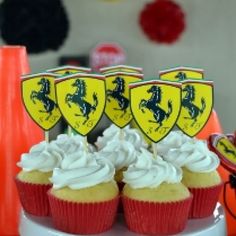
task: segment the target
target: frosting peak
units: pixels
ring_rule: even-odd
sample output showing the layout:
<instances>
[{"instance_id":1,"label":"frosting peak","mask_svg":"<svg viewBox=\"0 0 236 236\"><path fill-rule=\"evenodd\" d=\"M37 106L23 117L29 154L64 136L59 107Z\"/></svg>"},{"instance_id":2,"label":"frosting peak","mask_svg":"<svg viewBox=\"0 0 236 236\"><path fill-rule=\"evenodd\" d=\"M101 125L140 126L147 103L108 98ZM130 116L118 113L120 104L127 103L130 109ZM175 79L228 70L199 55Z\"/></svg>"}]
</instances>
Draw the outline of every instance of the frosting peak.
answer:
<instances>
[{"instance_id":1,"label":"frosting peak","mask_svg":"<svg viewBox=\"0 0 236 236\"><path fill-rule=\"evenodd\" d=\"M61 169L74 169L86 166L89 166L96 165L96 161L92 153L89 153L83 149L81 149L78 151L73 153L67 154L63 160L62 159L61 165Z\"/></svg>"},{"instance_id":2,"label":"frosting peak","mask_svg":"<svg viewBox=\"0 0 236 236\"><path fill-rule=\"evenodd\" d=\"M177 167L177 168L170 164L162 160L162 158L158 156L155 160L151 153L144 149L141 149L140 155L138 155L137 160L134 164L130 165L127 170L123 173L124 177L123 181L128 184L133 188L142 188L147 187L151 188L158 187L161 183L165 182L170 183L179 183L182 178L182 170Z\"/></svg>"},{"instance_id":3,"label":"frosting peak","mask_svg":"<svg viewBox=\"0 0 236 236\"><path fill-rule=\"evenodd\" d=\"M159 155L164 156L165 156L168 151L172 148L179 148L186 142L192 141L190 140L192 139L183 133L184 132L178 131L171 131L165 138L156 144L157 152L158 150Z\"/></svg>"},{"instance_id":4,"label":"frosting peak","mask_svg":"<svg viewBox=\"0 0 236 236\"><path fill-rule=\"evenodd\" d=\"M93 154L89 154L86 156L80 156L79 153L75 155L66 157L62 164L62 168L55 168L53 172L52 178L50 179L53 184L53 188L57 189L65 187L68 187L72 189L80 189L84 188L91 187L100 183L112 181L114 176L115 172L114 166L108 160L96 158Z\"/></svg>"},{"instance_id":5,"label":"frosting peak","mask_svg":"<svg viewBox=\"0 0 236 236\"><path fill-rule=\"evenodd\" d=\"M146 147L148 146L141 134L137 129L129 128L131 127L127 126L124 128L122 130L123 133L121 133L121 129L116 126L113 124L103 132L103 136L102 137L98 137L96 144L99 150L104 148L106 146L112 141L121 142L119 141L124 140L132 144L135 148L139 150L142 147ZM120 136L122 136L123 135L122 139Z\"/></svg>"},{"instance_id":6,"label":"frosting peak","mask_svg":"<svg viewBox=\"0 0 236 236\"><path fill-rule=\"evenodd\" d=\"M52 141L52 143L56 145L61 149L67 154L74 153L81 150L82 149L84 149L84 137L80 135L76 134L77 135L72 135L70 136L66 134L61 134L57 136L57 139ZM89 145L89 151L93 151L94 150L92 145Z\"/></svg>"},{"instance_id":7,"label":"frosting peak","mask_svg":"<svg viewBox=\"0 0 236 236\"><path fill-rule=\"evenodd\" d=\"M109 160L112 162L116 169L117 170L119 170L125 167L127 167L131 164L136 160L137 151L136 151L134 146L130 143L128 141L122 140L119 142L115 141L117 140L111 140L113 141L109 142L107 146L105 146L102 150L97 153L99 156Z\"/></svg>"},{"instance_id":8,"label":"frosting peak","mask_svg":"<svg viewBox=\"0 0 236 236\"><path fill-rule=\"evenodd\" d=\"M46 143L48 142L44 141L38 144L34 145L30 150L29 153L23 153L21 157L21 161L16 164L20 167L25 171L29 171L38 170L42 172L47 172L52 171L55 167L59 167L64 157L64 152L55 145L51 143Z\"/></svg>"},{"instance_id":9,"label":"frosting peak","mask_svg":"<svg viewBox=\"0 0 236 236\"><path fill-rule=\"evenodd\" d=\"M181 147L177 148L171 148L163 157L166 161L170 162L174 165L180 167L185 167L191 171L193 172L197 172L204 173L214 171L219 165L219 159L217 155L209 150L207 146L207 143L203 141L195 139L191 139L191 140L184 143Z\"/></svg>"}]
</instances>

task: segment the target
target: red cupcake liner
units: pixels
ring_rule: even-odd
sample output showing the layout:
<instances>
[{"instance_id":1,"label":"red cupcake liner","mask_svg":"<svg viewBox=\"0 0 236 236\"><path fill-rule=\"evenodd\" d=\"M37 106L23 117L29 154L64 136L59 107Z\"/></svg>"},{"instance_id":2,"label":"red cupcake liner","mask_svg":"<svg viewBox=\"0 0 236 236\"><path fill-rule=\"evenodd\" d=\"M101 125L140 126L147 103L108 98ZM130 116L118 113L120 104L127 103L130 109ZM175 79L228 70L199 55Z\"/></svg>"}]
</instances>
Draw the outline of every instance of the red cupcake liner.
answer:
<instances>
[{"instance_id":1,"label":"red cupcake liner","mask_svg":"<svg viewBox=\"0 0 236 236\"><path fill-rule=\"evenodd\" d=\"M219 200L219 196L222 188L223 187L223 183L219 183L221 184L215 186L204 188L189 188L189 191L192 193L193 197L192 205L189 214L189 218L202 218L207 217L213 214L215 208L218 200Z\"/></svg>"},{"instance_id":2,"label":"red cupcake liner","mask_svg":"<svg viewBox=\"0 0 236 236\"><path fill-rule=\"evenodd\" d=\"M124 213L123 204L121 198L119 200L117 211L117 213L122 214Z\"/></svg>"},{"instance_id":3,"label":"red cupcake liner","mask_svg":"<svg viewBox=\"0 0 236 236\"><path fill-rule=\"evenodd\" d=\"M28 183L18 180L20 179L15 178L15 182L17 187L20 200L22 206L25 211L30 214L37 216L49 216L50 214L50 209L47 195L47 191L53 186L50 184L38 184Z\"/></svg>"},{"instance_id":4,"label":"red cupcake liner","mask_svg":"<svg viewBox=\"0 0 236 236\"><path fill-rule=\"evenodd\" d=\"M105 232L111 228L115 220L119 198L119 196L111 200L102 202L94 203L77 203L63 200L59 199L52 195L50 189L48 192L49 201L51 209L52 218L55 228L64 232L75 234L95 234Z\"/></svg>"},{"instance_id":5,"label":"red cupcake liner","mask_svg":"<svg viewBox=\"0 0 236 236\"><path fill-rule=\"evenodd\" d=\"M164 235L176 234L184 230L187 222L192 200L192 196L184 200L173 202L160 203L150 202L135 200L123 196L122 199L123 203L125 220L128 228L132 231L136 233L152 235L157 235L155 234Z\"/></svg>"}]
</instances>

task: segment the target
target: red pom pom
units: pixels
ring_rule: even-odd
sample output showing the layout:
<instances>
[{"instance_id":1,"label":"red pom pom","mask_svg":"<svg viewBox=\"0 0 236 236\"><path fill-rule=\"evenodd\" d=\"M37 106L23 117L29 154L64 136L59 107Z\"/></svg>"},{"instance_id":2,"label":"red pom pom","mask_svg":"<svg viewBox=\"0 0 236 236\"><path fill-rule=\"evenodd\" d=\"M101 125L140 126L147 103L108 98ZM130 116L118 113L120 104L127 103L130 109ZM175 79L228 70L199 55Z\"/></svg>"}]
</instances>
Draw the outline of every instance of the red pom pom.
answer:
<instances>
[{"instance_id":1,"label":"red pom pom","mask_svg":"<svg viewBox=\"0 0 236 236\"><path fill-rule=\"evenodd\" d=\"M139 22L144 32L148 37L150 39L159 43L168 43L170 44L176 41L184 30L185 28L185 15L180 6L174 2L170 0L155 0L155 1L146 5L142 11L140 15Z\"/></svg>"}]
</instances>

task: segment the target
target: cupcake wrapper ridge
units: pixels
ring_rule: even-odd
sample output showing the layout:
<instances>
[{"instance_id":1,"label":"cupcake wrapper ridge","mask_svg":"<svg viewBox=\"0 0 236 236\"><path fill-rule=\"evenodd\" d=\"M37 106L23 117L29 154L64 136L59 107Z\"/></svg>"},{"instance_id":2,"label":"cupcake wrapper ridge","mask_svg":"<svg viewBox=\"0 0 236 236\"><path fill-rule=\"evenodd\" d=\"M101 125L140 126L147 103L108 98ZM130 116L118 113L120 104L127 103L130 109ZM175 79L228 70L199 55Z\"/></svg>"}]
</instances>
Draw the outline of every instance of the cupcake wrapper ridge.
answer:
<instances>
[{"instance_id":1,"label":"cupcake wrapper ridge","mask_svg":"<svg viewBox=\"0 0 236 236\"><path fill-rule=\"evenodd\" d=\"M158 234L163 235L167 235L176 234L184 230L186 225L191 204L192 200L192 196L186 199L174 202L158 203L154 202L150 202L135 200L123 196L122 198L124 209L125 220L128 228L132 231L136 233L152 235L156 235Z\"/></svg>"},{"instance_id":2,"label":"cupcake wrapper ridge","mask_svg":"<svg viewBox=\"0 0 236 236\"><path fill-rule=\"evenodd\" d=\"M204 188L189 188L189 190L193 195L193 199L192 204L189 215L189 218L202 218L207 217L213 214L215 208L221 191L223 186L223 183L220 184L215 186Z\"/></svg>"},{"instance_id":3,"label":"cupcake wrapper ridge","mask_svg":"<svg viewBox=\"0 0 236 236\"><path fill-rule=\"evenodd\" d=\"M119 200L119 196L113 199L108 201L93 203L79 203L67 201L59 199L52 195L50 189L48 192L49 201L51 209L52 218L55 228L64 232L75 234L95 234L104 232L110 229L114 223L117 210Z\"/></svg>"},{"instance_id":4,"label":"cupcake wrapper ridge","mask_svg":"<svg viewBox=\"0 0 236 236\"><path fill-rule=\"evenodd\" d=\"M47 191L53 186L50 184L37 184L24 182L19 180L20 179L15 178L15 181L17 188L21 204L23 208L27 213L37 216L50 216L50 209L47 195Z\"/></svg>"}]
</instances>

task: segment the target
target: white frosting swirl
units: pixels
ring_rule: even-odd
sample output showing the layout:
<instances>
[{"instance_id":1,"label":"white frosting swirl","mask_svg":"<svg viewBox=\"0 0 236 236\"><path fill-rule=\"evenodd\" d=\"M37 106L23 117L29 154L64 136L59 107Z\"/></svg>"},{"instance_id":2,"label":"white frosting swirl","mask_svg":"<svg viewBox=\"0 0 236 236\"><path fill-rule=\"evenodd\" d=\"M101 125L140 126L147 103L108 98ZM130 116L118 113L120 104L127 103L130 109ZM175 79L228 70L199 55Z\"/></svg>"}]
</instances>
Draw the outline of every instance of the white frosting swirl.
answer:
<instances>
[{"instance_id":1,"label":"white frosting swirl","mask_svg":"<svg viewBox=\"0 0 236 236\"><path fill-rule=\"evenodd\" d=\"M123 140L118 142L115 140L110 141L112 142L108 142L107 146L106 146L100 151L96 154L103 158L109 159L113 164L114 165L116 170L119 170L125 167L127 167L131 164L135 162L136 158L137 152L132 144L127 141Z\"/></svg>"},{"instance_id":2,"label":"white frosting swirl","mask_svg":"<svg viewBox=\"0 0 236 236\"><path fill-rule=\"evenodd\" d=\"M93 154L87 154L86 158L82 157L81 157L78 152L77 159L75 154L75 156L70 156L66 157L63 164L63 168L55 168L53 172L52 178L50 179L53 184L53 188L57 189L65 187L68 187L72 189L80 189L94 186L98 184L108 182L113 180L115 172L114 165L113 167L112 163L105 159L101 159L95 158Z\"/></svg>"},{"instance_id":3,"label":"white frosting swirl","mask_svg":"<svg viewBox=\"0 0 236 236\"><path fill-rule=\"evenodd\" d=\"M64 157L64 152L55 145L51 143L46 143L48 142L44 141L31 147L29 153L25 153L21 155L21 161L16 164L20 167L25 171L29 171L38 170L42 172L47 172L52 171L55 167L59 167Z\"/></svg>"},{"instance_id":4,"label":"white frosting swirl","mask_svg":"<svg viewBox=\"0 0 236 236\"><path fill-rule=\"evenodd\" d=\"M85 149L85 146L84 137L80 135L72 135L70 136L66 134L62 134L58 135L56 140L52 141L52 143L56 145L61 149L67 154L73 153L78 151L82 149ZM88 148L90 152L94 151L93 145L89 144Z\"/></svg>"},{"instance_id":5,"label":"white frosting swirl","mask_svg":"<svg viewBox=\"0 0 236 236\"><path fill-rule=\"evenodd\" d=\"M96 161L92 154L90 153L89 153L83 149L81 149L76 152L68 154L65 157L62 161L60 167L62 169L73 169L83 167L85 166L96 165Z\"/></svg>"},{"instance_id":6,"label":"white frosting swirl","mask_svg":"<svg viewBox=\"0 0 236 236\"><path fill-rule=\"evenodd\" d=\"M191 171L194 172L206 173L209 172L216 170L220 163L218 156L214 153L209 150L207 146L207 143L203 141L195 139L191 139L191 140L184 143L179 147L177 148L171 148L166 154L166 155L162 157L167 161L170 162L174 165L180 167L185 167Z\"/></svg>"},{"instance_id":7,"label":"white frosting swirl","mask_svg":"<svg viewBox=\"0 0 236 236\"><path fill-rule=\"evenodd\" d=\"M148 145L145 141L142 136L137 129L127 129L126 131L125 129L124 135L124 139L129 142L133 144L136 149L140 150L140 148L147 148L148 146Z\"/></svg>"},{"instance_id":8,"label":"white frosting swirl","mask_svg":"<svg viewBox=\"0 0 236 236\"><path fill-rule=\"evenodd\" d=\"M181 147L184 143L188 142L192 139L183 133L184 132L178 131L171 131L165 138L156 144L156 148L159 155L164 156L165 156L168 151L172 148L176 148L176 149Z\"/></svg>"},{"instance_id":9,"label":"white frosting swirl","mask_svg":"<svg viewBox=\"0 0 236 236\"><path fill-rule=\"evenodd\" d=\"M129 142L133 145L135 146L135 148L139 150L142 147L146 148L148 146L147 144L140 133L137 129L129 128L131 127L127 126L124 128L122 130L123 133L121 133L121 129L116 126L113 124L103 132L103 136L102 137L98 137L96 144L99 150L103 148L107 145L109 145L109 142L116 140L116 142L118 142L123 138L123 139ZM122 136L122 135L124 136L122 138L119 136Z\"/></svg>"},{"instance_id":10,"label":"white frosting swirl","mask_svg":"<svg viewBox=\"0 0 236 236\"><path fill-rule=\"evenodd\" d=\"M158 187L161 183L165 182L170 183L179 183L182 179L182 170L173 166L173 165L162 160L162 158L158 156L154 159L152 154L146 150L142 148L141 153L137 158L137 161L133 164L128 167L127 171L123 172L124 177L123 182L127 183L133 188L142 188L146 187L151 188Z\"/></svg>"}]
</instances>

